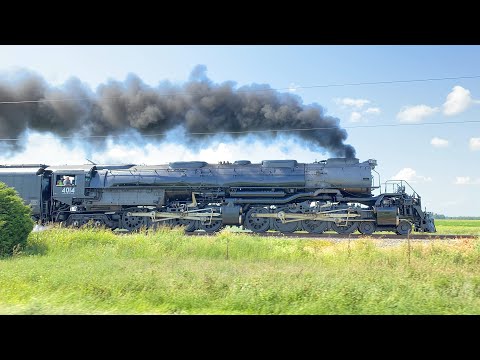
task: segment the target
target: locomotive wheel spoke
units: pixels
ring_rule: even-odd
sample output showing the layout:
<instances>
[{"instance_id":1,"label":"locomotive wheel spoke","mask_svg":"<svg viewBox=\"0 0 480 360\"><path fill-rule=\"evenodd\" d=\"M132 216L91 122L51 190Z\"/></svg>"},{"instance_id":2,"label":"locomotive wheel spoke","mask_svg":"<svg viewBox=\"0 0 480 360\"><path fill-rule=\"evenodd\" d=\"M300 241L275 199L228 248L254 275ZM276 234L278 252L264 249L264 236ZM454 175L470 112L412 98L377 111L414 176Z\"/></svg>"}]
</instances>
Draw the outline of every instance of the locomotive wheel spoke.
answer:
<instances>
[{"instance_id":1,"label":"locomotive wheel spoke","mask_svg":"<svg viewBox=\"0 0 480 360\"><path fill-rule=\"evenodd\" d=\"M146 217L142 216L126 216L127 212L142 212L145 210L140 209L136 208L138 209L131 209L126 211L122 214L121 221L121 226L125 229L129 231L134 231L139 229L143 226L148 226L148 222Z\"/></svg>"},{"instance_id":2,"label":"locomotive wheel spoke","mask_svg":"<svg viewBox=\"0 0 480 360\"><path fill-rule=\"evenodd\" d=\"M322 233L328 229L328 222L324 221L305 220L301 221L301 228L309 233L313 233L318 234Z\"/></svg>"},{"instance_id":3,"label":"locomotive wheel spoke","mask_svg":"<svg viewBox=\"0 0 480 360\"><path fill-rule=\"evenodd\" d=\"M272 227L273 229L283 233L291 233L295 231L299 228L300 224L300 221L297 221L282 223L281 219L277 218L273 219L272 220ZM289 212L285 211L286 216Z\"/></svg>"},{"instance_id":4,"label":"locomotive wheel spoke","mask_svg":"<svg viewBox=\"0 0 480 360\"><path fill-rule=\"evenodd\" d=\"M369 235L374 233L376 229L376 225L374 222L370 222L364 221L365 222L360 222L358 229L360 233L365 235Z\"/></svg>"},{"instance_id":5,"label":"locomotive wheel spoke","mask_svg":"<svg viewBox=\"0 0 480 360\"><path fill-rule=\"evenodd\" d=\"M182 226L184 225L180 222L183 220L179 219L171 219L166 221L165 220L165 224L170 227L172 228Z\"/></svg>"},{"instance_id":6,"label":"locomotive wheel spoke","mask_svg":"<svg viewBox=\"0 0 480 360\"><path fill-rule=\"evenodd\" d=\"M192 232L198 229L200 225L200 222L197 220L180 219L180 226L184 226L186 232Z\"/></svg>"},{"instance_id":7,"label":"locomotive wheel spoke","mask_svg":"<svg viewBox=\"0 0 480 360\"><path fill-rule=\"evenodd\" d=\"M272 223L272 228L280 232L285 233L291 233L297 230L299 226L299 222L298 221L285 223L282 223L280 219L274 219Z\"/></svg>"},{"instance_id":8,"label":"locomotive wheel spoke","mask_svg":"<svg viewBox=\"0 0 480 360\"><path fill-rule=\"evenodd\" d=\"M211 233L219 231L222 227L223 224L222 221L218 220L213 220L210 222L208 221L204 223L202 222L200 222L199 227L199 229L203 230L209 233Z\"/></svg>"},{"instance_id":9,"label":"locomotive wheel spoke","mask_svg":"<svg viewBox=\"0 0 480 360\"><path fill-rule=\"evenodd\" d=\"M271 224L270 218L266 218L252 217L252 214L261 213L269 213L268 209L262 208L253 208L248 211L246 215L244 224L246 228L254 232L262 233L267 231L270 227L270 222Z\"/></svg>"},{"instance_id":10,"label":"locomotive wheel spoke","mask_svg":"<svg viewBox=\"0 0 480 360\"><path fill-rule=\"evenodd\" d=\"M346 225L339 225L334 222L332 222L331 226L332 230L338 233L339 234L350 234L354 232L358 227L358 222L350 222Z\"/></svg>"}]
</instances>

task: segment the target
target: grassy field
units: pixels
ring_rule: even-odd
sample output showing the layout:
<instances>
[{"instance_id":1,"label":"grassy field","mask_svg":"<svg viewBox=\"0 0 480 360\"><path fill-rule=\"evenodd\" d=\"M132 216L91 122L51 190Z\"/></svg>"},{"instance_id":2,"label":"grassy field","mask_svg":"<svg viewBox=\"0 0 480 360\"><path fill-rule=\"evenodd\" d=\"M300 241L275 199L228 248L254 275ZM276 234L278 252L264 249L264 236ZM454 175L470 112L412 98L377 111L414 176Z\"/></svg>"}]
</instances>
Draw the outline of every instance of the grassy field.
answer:
<instances>
[{"instance_id":1,"label":"grassy field","mask_svg":"<svg viewBox=\"0 0 480 360\"><path fill-rule=\"evenodd\" d=\"M460 220L440 219L436 219L435 223L438 234L451 234L474 235L480 235L480 220Z\"/></svg>"},{"instance_id":2,"label":"grassy field","mask_svg":"<svg viewBox=\"0 0 480 360\"><path fill-rule=\"evenodd\" d=\"M12 258L0 259L0 313L5 314L480 314L480 239L464 239L449 243L439 240L432 243L381 247L376 246L375 240L363 240L339 242L273 238L264 238L226 231L211 237L185 237L180 230L163 230L149 234L117 235L108 230L90 229L81 230L53 229L30 234L28 246ZM451 220L442 225L447 229L458 227Z\"/></svg>"}]
</instances>

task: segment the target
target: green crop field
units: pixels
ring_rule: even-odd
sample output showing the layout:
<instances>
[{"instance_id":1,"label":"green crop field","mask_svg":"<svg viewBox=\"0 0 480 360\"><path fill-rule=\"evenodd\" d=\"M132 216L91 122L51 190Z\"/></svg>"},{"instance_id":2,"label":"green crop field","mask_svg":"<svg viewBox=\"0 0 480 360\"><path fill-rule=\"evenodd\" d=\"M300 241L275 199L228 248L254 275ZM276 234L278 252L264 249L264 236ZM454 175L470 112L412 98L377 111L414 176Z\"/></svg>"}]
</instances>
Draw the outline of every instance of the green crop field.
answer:
<instances>
[{"instance_id":1,"label":"green crop field","mask_svg":"<svg viewBox=\"0 0 480 360\"><path fill-rule=\"evenodd\" d=\"M357 240L336 242L324 240L267 238L225 231L215 236L205 237L184 236L181 230L161 230L156 232L118 235L108 230L94 229L76 230L56 228L30 234L28 246L13 257L0 259L0 313L7 314L480 314L480 239L462 239L451 241L436 240L429 243L413 243L410 248L405 241L397 246L378 246L375 240ZM462 228L478 234L477 222L437 221L437 228L450 232Z\"/></svg>"},{"instance_id":2,"label":"green crop field","mask_svg":"<svg viewBox=\"0 0 480 360\"><path fill-rule=\"evenodd\" d=\"M439 234L450 234L473 235L480 235L480 220L465 220L443 219L436 219L435 221L436 229Z\"/></svg>"}]
</instances>

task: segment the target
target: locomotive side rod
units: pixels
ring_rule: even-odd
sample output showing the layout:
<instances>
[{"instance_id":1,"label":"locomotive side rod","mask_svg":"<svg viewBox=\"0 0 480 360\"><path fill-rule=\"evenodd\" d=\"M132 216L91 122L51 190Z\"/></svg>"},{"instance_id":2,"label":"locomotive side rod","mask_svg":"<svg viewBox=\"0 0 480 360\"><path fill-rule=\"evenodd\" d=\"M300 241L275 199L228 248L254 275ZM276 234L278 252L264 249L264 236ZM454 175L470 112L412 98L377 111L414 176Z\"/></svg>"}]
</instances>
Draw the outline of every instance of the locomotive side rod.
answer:
<instances>
[{"instance_id":1,"label":"locomotive side rod","mask_svg":"<svg viewBox=\"0 0 480 360\"><path fill-rule=\"evenodd\" d=\"M286 223L301 220L327 221L334 222L347 221L351 219L356 221L369 222L375 222L375 219L356 219L362 215L356 214L335 214L330 212L302 213L286 213L281 211L276 213L252 213L252 218L269 218L280 219L282 223Z\"/></svg>"},{"instance_id":2,"label":"locomotive side rod","mask_svg":"<svg viewBox=\"0 0 480 360\"><path fill-rule=\"evenodd\" d=\"M150 217L154 222L165 221L174 219L195 220L199 220L203 222L208 221L217 220L221 220L221 214L213 212L213 209L200 209L183 212L158 212L154 211L148 212L127 212L127 216L144 217Z\"/></svg>"},{"instance_id":3,"label":"locomotive side rod","mask_svg":"<svg viewBox=\"0 0 480 360\"><path fill-rule=\"evenodd\" d=\"M254 218L267 218L280 219L283 223L287 223L302 220L307 220L337 222L352 220L366 222L375 222L375 219L357 219L362 215L356 214L336 214L329 212L305 213L290 213L281 211L274 213L254 213L250 216ZM175 219L196 220L205 221L222 220L222 214L220 213L213 212L213 209L199 209L182 212L159 212L155 211L147 212L127 212L127 216L150 217L154 222L165 221Z\"/></svg>"}]
</instances>

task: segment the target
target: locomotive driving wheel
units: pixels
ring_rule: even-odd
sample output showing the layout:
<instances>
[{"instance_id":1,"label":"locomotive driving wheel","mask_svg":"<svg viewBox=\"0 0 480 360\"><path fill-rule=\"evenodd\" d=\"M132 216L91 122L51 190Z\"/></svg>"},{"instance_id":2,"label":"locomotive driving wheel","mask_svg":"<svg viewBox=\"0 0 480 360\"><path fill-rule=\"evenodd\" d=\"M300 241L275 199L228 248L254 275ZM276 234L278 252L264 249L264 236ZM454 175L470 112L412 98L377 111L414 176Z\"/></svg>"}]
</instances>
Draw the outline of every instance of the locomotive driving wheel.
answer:
<instances>
[{"instance_id":1,"label":"locomotive driving wheel","mask_svg":"<svg viewBox=\"0 0 480 360\"><path fill-rule=\"evenodd\" d=\"M181 222L181 219L169 219L171 220L167 220L163 223L166 223L164 224L172 228L176 227L183 226Z\"/></svg>"},{"instance_id":2,"label":"locomotive driving wheel","mask_svg":"<svg viewBox=\"0 0 480 360\"><path fill-rule=\"evenodd\" d=\"M272 219L272 228L282 233L291 233L295 231L299 227L300 223L299 221L295 221L287 222L283 223L282 220L287 213L292 213L289 211L284 211L282 210L277 213L278 217L274 219Z\"/></svg>"},{"instance_id":3,"label":"locomotive driving wheel","mask_svg":"<svg viewBox=\"0 0 480 360\"><path fill-rule=\"evenodd\" d=\"M358 227L360 233L365 235L369 235L374 233L376 229L376 225L375 222L368 221L361 221Z\"/></svg>"},{"instance_id":4,"label":"locomotive driving wheel","mask_svg":"<svg viewBox=\"0 0 480 360\"><path fill-rule=\"evenodd\" d=\"M270 227L270 218L256 217L251 216L254 214L270 213L267 209L263 208L252 208L247 212L244 224L246 228L254 232L262 233L267 231Z\"/></svg>"},{"instance_id":5,"label":"locomotive driving wheel","mask_svg":"<svg viewBox=\"0 0 480 360\"><path fill-rule=\"evenodd\" d=\"M301 228L309 233L321 234L322 233L328 229L328 221L305 220L301 221Z\"/></svg>"},{"instance_id":6,"label":"locomotive driving wheel","mask_svg":"<svg viewBox=\"0 0 480 360\"><path fill-rule=\"evenodd\" d=\"M213 233L218 231L222 228L223 224L221 220L214 220L210 221L200 222L199 229L206 231L208 233Z\"/></svg>"},{"instance_id":7,"label":"locomotive driving wheel","mask_svg":"<svg viewBox=\"0 0 480 360\"><path fill-rule=\"evenodd\" d=\"M186 227L185 228L185 232L193 232L199 228L199 224L200 225L198 220L184 219L180 219L180 226Z\"/></svg>"},{"instance_id":8,"label":"locomotive driving wheel","mask_svg":"<svg viewBox=\"0 0 480 360\"><path fill-rule=\"evenodd\" d=\"M350 234L354 232L358 227L358 222L353 222L349 221L351 222L337 224L334 222L332 222L331 227L331 229L339 234Z\"/></svg>"},{"instance_id":9,"label":"locomotive driving wheel","mask_svg":"<svg viewBox=\"0 0 480 360\"><path fill-rule=\"evenodd\" d=\"M166 221L165 222L166 225L172 228L177 227L185 227L185 231L188 232L192 232L199 228L199 221L195 220L187 219L180 217L178 218L170 219ZM180 214L178 212L172 211L171 210L172 215L176 214Z\"/></svg>"},{"instance_id":10,"label":"locomotive driving wheel","mask_svg":"<svg viewBox=\"0 0 480 360\"><path fill-rule=\"evenodd\" d=\"M128 209L122 214L121 219L121 227L129 231L134 231L139 229L143 226L148 226L148 221L147 217L141 216L128 216L127 213L130 212L145 212L145 210L143 209L136 208L134 209Z\"/></svg>"}]
</instances>

